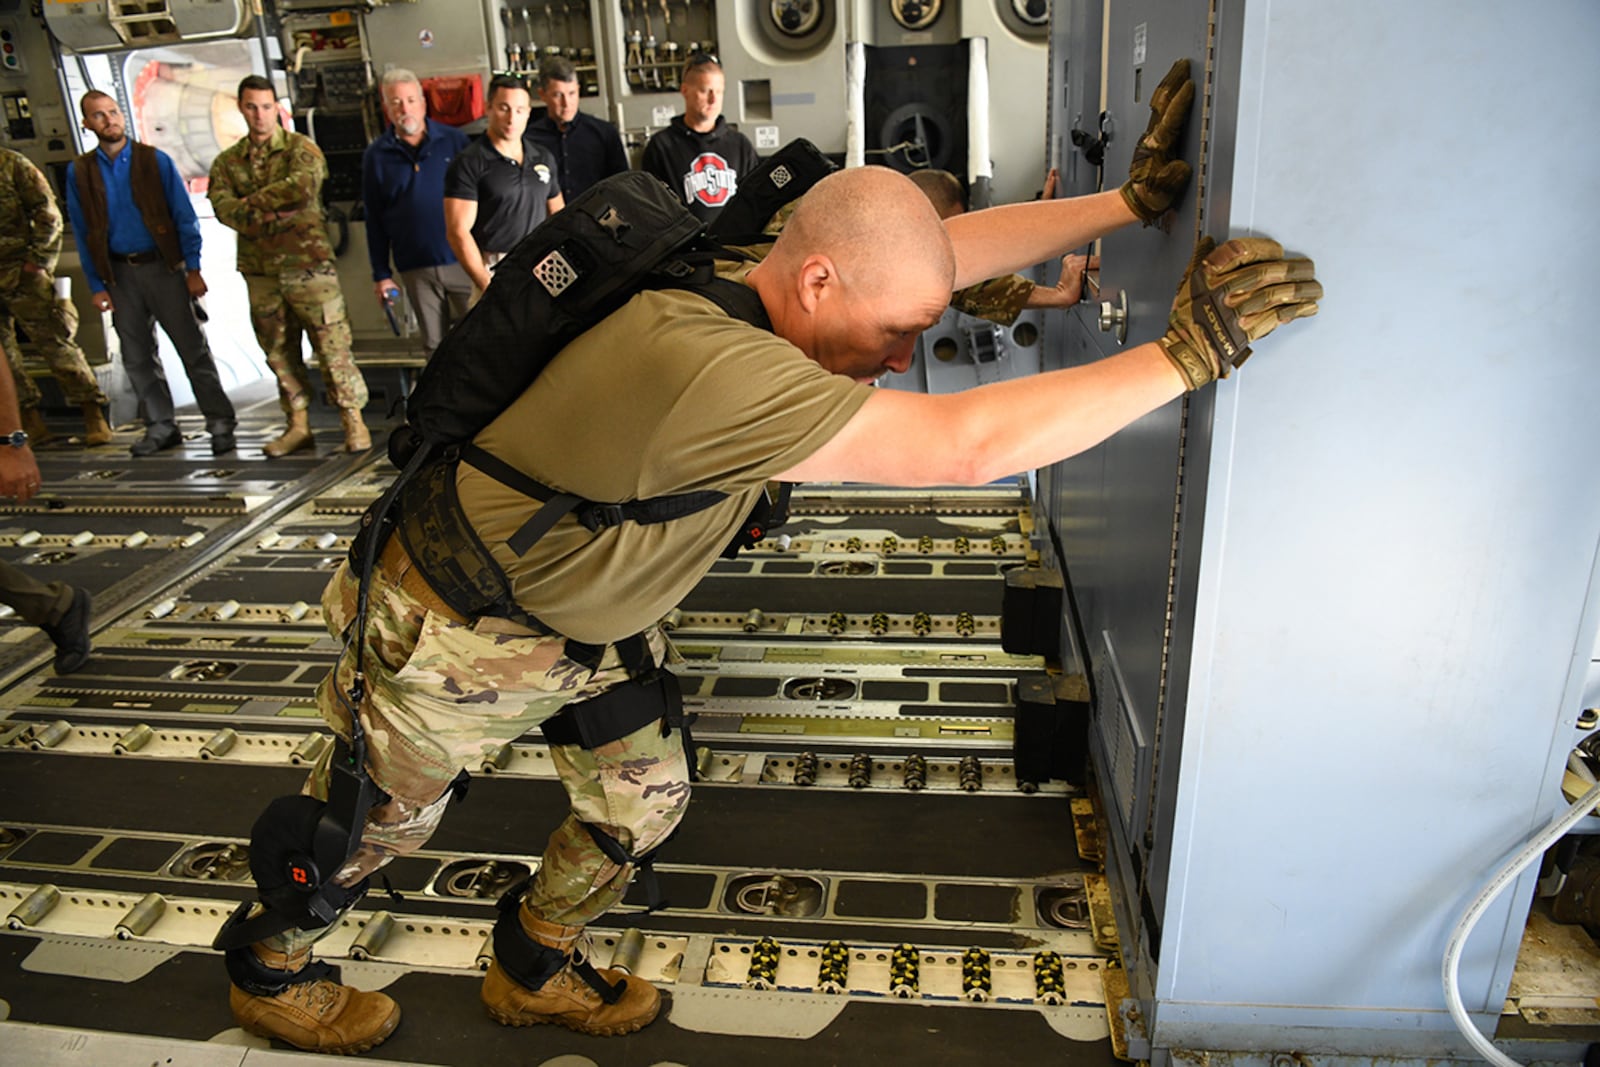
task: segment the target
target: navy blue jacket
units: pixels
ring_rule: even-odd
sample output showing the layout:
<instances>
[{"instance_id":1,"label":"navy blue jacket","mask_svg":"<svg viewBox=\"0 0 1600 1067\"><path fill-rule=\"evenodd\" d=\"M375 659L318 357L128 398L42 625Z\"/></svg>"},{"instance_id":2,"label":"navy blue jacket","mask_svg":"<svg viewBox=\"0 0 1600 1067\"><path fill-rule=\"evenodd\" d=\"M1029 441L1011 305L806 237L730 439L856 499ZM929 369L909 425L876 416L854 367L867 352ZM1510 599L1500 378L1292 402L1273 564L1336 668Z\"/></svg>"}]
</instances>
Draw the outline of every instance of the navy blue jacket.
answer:
<instances>
[{"instance_id":1,"label":"navy blue jacket","mask_svg":"<svg viewBox=\"0 0 1600 1067\"><path fill-rule=\"evenodd\" d=\"M564 132L546 112L529 122L523 139L538 144L550 152L557 160L563 194L567 203L602 178L628 170L629 164L617 128L610 123L579 111Z\"/></svg>"},{"instance_id":2,"label":"navy blue jacket","mask_svg":"<svg viewBox=\"0 0 1600 1067\"><path fill-rule=\"evenodd\" d=\"M363 158L363 195L369 255L374 282L392 277L390 261L392 253L393 269L401 272L457 262L448 242L442 205L446 173L452 160L468 145L468 137L455 127L427 119L425 139L415 150L397 137L391 126L366 148Z\"/></svg>"}]
</instances>

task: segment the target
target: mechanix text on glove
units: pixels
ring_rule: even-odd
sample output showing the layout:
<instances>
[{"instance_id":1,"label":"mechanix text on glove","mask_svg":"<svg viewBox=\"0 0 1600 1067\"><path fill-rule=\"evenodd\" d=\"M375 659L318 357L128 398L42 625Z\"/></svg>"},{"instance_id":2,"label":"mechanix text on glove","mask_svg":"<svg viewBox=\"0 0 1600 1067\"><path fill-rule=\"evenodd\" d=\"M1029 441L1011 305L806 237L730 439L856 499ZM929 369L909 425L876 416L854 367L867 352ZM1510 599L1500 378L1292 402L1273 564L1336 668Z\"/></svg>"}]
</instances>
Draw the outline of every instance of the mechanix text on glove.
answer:
<instances>
[{"instance_id":1,"label":"mechanix text on glove","mask_svg":"<svg viewBox=\"0 0 1600 1067\"><path fill-rule=\"evenodd\" d=\"M1316 314L1323 287L1315 280L1313 261L1303 258L1286 259L1282 245L1267 237L1234 238L1218 246L1209 237L1200 240L1180 287L1169 319L1169 330L1157 342L1193 390L1229 373L1249 356L1249 344L1265 336L1283 322Z\"/></svg>"}]
</instances>

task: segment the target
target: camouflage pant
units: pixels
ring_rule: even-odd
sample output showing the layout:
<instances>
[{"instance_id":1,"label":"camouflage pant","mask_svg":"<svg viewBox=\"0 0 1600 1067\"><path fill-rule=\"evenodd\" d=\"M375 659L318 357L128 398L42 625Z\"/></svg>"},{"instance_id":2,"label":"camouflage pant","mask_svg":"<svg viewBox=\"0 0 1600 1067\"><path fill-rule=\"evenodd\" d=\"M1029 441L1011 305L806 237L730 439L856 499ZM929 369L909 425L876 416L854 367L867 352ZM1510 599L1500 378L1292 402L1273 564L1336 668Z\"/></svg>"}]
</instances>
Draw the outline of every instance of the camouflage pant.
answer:
<instances>
[{"instance_id":1,"label":"camouflage pant","mask_svg":"<svg viewBox=\"0 0 1600 1067\"><path fill-rule=\"evenodd\" d=\"M285 271L276 275L244 275L248 290L252 322L259 343L278 384L280 403L286 415L310 408L311 383L301 350L302 330L308 334L331 399L338 407L360 411L369 399L366 383L352 356L352 335L336 272L330 265L306 270Z\"/></svg>"},{"instance_id":2,"label":"camouflage pant","mask_svg":"<svg viewBox=\"0 0 1600 1067\"><path fill-rule=\"evenodd\" d=\"M19 322L43 357L68 400L74 404L107 403L107 398L98 385L83 352L74 341L79 317L73 303L56 297L53 276L48 272L17 271L16 285L0 288L0 345L4 348L16 386L19 407L24 410L38 407L42 396L30 376L25 373L13 323Z\"/></svg>"},{"instance_id":3,"label":"camouflage pant","mask_svg":"<svg viewBox=\"0 0 1600 1067\"><path fill-rule=\"evenodd\" d=\"M570 701L590 698L628 678L614 648L608 648L598 671L592 672L563 656L563 637L537 635L507 620L485 618L464 626L427 609L398 584L401 577L378 571L371 580L364 660L368 694L361 711L369 745L368 765L375 782L393 799L370 812L359 849L334 880L350 886L395 858L420 849L436 829L449 802L448 785L460 770L479 767L485 754L535 728ZM602 915L626 894L633 868L612 863L582 826L586 821L609 834L633 855L650 850L669 836L683 816L690 794L687 761L679 733L663 737L659 721L592 751L576 746L551 746L551 757L571 802L571 812L550 837L524 904L534 915L558 925L583 926ZM348 716L340 693L348 692L354 657L350 647L317 692L322 714L341 735L348 736ZM345 563L324 592L323 607L330 632L340 636L354 617L358 582ZM293 951L315 941L324 931L291 931L267 942L276 951ZM304 792L326 796L327 755L311 775ZM663 635L651 633L651 648L659 661L667 649Z\"/></svg>"},{"instance_id":4,"label":"camouflage pant","mask_svg":"<svg viewBox=\"0 0 1600 1067\"><path fill-rule=\"evenodd\" d=\"M980 282L952 294L951 306L967 314L1006 326L1012 325L1025 308L1028 299L1036 288L1033 282L1014 274Z\"/></svg>"}]
</instances>

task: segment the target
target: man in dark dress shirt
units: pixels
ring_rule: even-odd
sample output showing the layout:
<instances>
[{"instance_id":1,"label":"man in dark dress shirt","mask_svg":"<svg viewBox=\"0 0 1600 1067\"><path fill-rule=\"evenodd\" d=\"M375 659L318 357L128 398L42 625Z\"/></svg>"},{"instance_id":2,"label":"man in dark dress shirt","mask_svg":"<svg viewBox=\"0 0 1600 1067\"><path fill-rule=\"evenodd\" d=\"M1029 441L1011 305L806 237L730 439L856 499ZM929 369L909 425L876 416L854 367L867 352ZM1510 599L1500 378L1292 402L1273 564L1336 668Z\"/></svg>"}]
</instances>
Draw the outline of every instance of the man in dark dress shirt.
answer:
<instances>
[{"instance_id":1,"label":"man in dark dress shirt","mask_svg":"<svg viewBox=\"0 0 1600 1067\"><path fill-rule=\"evenodd\" d=\"M545 113L530 122L524 137L546 148L558 160L563 197L570 200L601 179L628 170L629 164L617 127L608 122L579 111L579 85L575 68L568 59L552 56L541 63L538 94L545 106Z\"/></svg>"}]
</instances>

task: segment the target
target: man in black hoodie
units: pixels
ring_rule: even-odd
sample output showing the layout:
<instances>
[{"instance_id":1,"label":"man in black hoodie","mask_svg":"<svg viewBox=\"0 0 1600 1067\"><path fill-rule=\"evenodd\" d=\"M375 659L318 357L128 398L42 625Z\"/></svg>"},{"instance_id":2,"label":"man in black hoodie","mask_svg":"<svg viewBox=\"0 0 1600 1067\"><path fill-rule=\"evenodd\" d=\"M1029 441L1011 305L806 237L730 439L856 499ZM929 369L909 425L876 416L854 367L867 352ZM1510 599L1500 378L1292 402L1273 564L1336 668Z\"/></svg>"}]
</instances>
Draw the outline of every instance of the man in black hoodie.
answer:
<instances>
[{"instance_id":1,"label":"man in black hoodie","mask_svg":"<svg viewBox=\"0 0 1600 1067\"><path fill-rule=\"evenodd\" d=\"M728 126L721 114L725 83L724 73L715 57L699 52L686 61L681 80L681 91L685 101L685 114L673 118L669 126L653 135L645 146L640 169L656 177L681 196L688 207L701 221L710 223L736 192L738 180L757 165L759 158L751 142L742 134Z\"/></svg>"}]
</instances>

